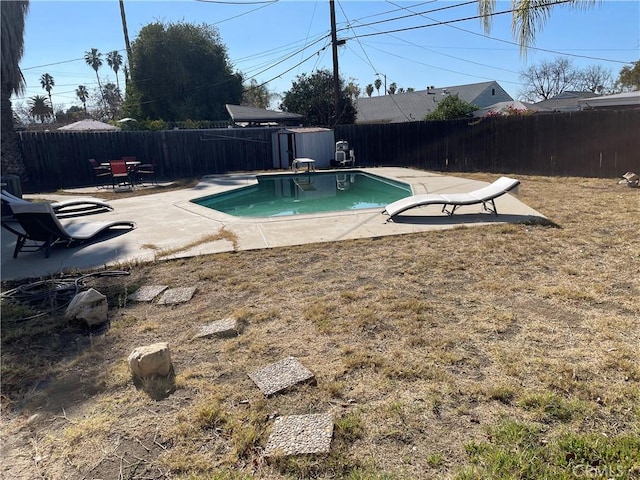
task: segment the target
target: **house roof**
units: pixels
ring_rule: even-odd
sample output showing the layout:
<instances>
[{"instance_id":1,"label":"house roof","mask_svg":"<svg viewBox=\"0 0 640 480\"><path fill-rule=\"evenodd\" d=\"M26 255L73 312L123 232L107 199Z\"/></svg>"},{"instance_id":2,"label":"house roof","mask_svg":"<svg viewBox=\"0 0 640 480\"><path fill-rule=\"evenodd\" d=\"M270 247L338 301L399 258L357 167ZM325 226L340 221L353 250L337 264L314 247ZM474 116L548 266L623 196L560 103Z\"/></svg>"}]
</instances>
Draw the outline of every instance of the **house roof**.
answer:
<instances>
[{"instance_id":1,"label":"house roof","mask_svg":"<svg viewBox=\"0 0 640 480\"><path fill-rule=\"evenodd\" d=\"M492 105L476 110L473 114L474 117L483 117L489 114L509 114L511 110L524 111L549 111L551 110L531 103L527 103L515 100L511 101L498 102Z\"/></svg>"},{"instance_id":2,"label":"house roof","mask_svg":"<svg viewBox=\"0 0 640 480\"><path fill-rule=\"evenodd\" d=\"M578 103L582 109L593 108L622 107L640 108L640 91L635 91L633 92L629 92L612 95L599 96L596 98L587 98L579 99Z\"/></svg>"},{"instance_id":3,"label":"house roof","mask_svg":"<svg viewBox=\"0 0 640 480\"><path fill-rule=\"evenodd\" d=\"M226 104L225 106L231 118L234 123L290 123L295 122L300 123L304 117L303 115L292 113L269 110L246 106Z\"/></svg>"},{"instance_id":4,"label":"house roof","mask_svg":"<svg viewBox=\"0 0 640 480\"><path fill-rule=\"evenodd\" d=\"M598 95L592 92L565 91L549 99L543 100L534 104L537 106L552 111L576 111L580 110L579 103L578 103L580 99L598 97Z\"/></svg>"},{"instance_id":5,"label":"house roof","mask_svg":"<svg viewBox=\"0 0 640 480\"><path fill-rule=\"evenodd\" d=\"M357 99L357 118L356 123L397 123L423 120L426 115L436 109L440 100L448 95L457 95L463 101L476 104L480 108L496 102L496 100L513 100L496 81L479 83L439 88L431 88L426 90L371 97L361 97ZM493 92L487 96L487 92Z\"/></svg>"},{"instance_id":6,"label":"house roof","mask_svg":"<svg viewBox=\"0 0 640 480\"><path fill-rule=\"evenodd\" d=\"M109 124L90 119L86 119L84 120L78 121L59 128L56 130L63 131L118 131L121 129Z\"/></svg>"}]
</instances>

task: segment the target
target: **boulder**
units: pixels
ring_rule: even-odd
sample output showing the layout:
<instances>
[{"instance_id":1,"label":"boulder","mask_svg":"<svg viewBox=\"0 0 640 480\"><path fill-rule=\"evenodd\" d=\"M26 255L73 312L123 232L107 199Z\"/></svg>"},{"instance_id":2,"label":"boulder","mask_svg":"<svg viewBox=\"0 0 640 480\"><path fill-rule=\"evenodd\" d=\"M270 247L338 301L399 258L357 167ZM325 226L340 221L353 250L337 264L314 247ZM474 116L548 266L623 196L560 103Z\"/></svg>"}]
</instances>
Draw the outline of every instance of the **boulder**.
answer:
<instances>
[{"instance_id":1,"label":"boulder","mask_svg":"<svg viewBox=\"0 0 640 480\"><path fill-rule=\"evenodd\" d=\"M84 321L90 327L106 323L108 319L108 310L107 297L91 287L90 289L76 294L68 306L65 312L65 317L69 319L76 319Z\"/></svg>"},{"instance_id":2,"label":"boulder","mask_svg":"<svg viewBox=\"0 0 640 480\"><path fill-rule=\"evenodd\" d=\"M149 378L156 376L165 377L169 375L172 371L172 364L167 342L161 342L150 345L138 347L128 356L128 364L133 377L138 379Z\"/></svg>"}]
</instances>

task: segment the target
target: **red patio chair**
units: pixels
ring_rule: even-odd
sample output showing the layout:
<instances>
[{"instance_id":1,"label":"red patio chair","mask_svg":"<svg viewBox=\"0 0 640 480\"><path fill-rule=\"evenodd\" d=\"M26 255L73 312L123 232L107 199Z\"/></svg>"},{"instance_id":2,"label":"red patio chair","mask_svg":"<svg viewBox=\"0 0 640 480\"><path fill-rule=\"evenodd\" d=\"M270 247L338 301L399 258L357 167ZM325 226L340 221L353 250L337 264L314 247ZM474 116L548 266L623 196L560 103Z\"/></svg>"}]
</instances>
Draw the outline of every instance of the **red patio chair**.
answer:
<instances>
[{"instance_id":1,"label":"red patio chair","mask_svg":"<svg viewBox=\"0 0 640 480\"><path fill-rule=\"evenodd\" d=\"M130 173L125 160L109 160L110 167L110 171L112 179L112 185L115 190L116 185L125 185L129 184L133 189L133 184Z\"/></svg>"}]
</instances>

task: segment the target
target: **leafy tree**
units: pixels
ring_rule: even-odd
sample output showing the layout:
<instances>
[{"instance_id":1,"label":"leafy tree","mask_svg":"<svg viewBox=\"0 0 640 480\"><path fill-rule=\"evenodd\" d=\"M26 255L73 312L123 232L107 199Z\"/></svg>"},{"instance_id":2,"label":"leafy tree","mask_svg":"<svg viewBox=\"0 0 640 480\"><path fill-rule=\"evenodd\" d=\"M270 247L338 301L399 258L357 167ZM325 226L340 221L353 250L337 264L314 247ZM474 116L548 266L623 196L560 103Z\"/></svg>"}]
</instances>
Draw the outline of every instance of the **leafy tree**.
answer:
<instances>
[{"instance_id":1,"label":"leafy tree","mask_svg":"<svg viewBox=\"0 0 640 480\"><path fill-rule=\"evenodd\" d=\"M271 93L265 85L259 85L255 79L251 79L248 86L244 87L243 95L241 105L250 106L257 108L268 109L272 100L276 95L275 93Z\"/></svg>"},{"instance_id":2,"label":"leafy tree","mask_svg":"<svg viewBox=\"0 0 640 480\"><path fill-rule=\"evenodd\" d=\"M558 2L547 0L513 0L512 3L513 14L512 19L512 30L520 46L521 55L526 56L527 47L534 42L537 29L541 28L550 16L552 6ZM491 25L491 21L495 8L496 0L478 0L479 10L484 26L486 32L489 33ZM596 3L599 0L568 0L568 3L577 7L587 7Z\"/></svg>"},{"instance_id":3,"label":"leafy tree","mask_svg":"<svg viewBox=\"0 0 640 480\"><path fill-rule=\"evenodd\" d=\"M639 61L634 62L632 66L624 66L621 70L618 78L615 83L616 90L623 91L634 91L640 89L640 59Z\"/></svg>"},{"instance_id":4,"label":"leafy tree","mask_svg":"<svg viewBox=\"0 0 640 480\"><path fill-rule=\"evenodd\" d=\"M379 91L382 85L382 82L380 78L376 78L376 79L374 82L374 86L379 96Z\"/></svg>"},{"instance_id":5,"label":"leafy tree","mask_svg":"<svg viewBox=\"0 0 640 480\"><path fill-rule=\"evenodd\" d=\"M47 97L38 95L34 95L36 96L30 98L29 103L29 113L33 118L38 120L42 123L53 116L53 110L49 104Z\"/></svg>"},{"instance_id":6,"label":"leafy tree","mask_svg":"<svg viewBox=\"0 0 640 480\"><path fill-rule=\"evenodd\" d=\"M0 63L1 71L1 93L0 114L1 118L0 139L0 146L1 158L0 167L3 174L15 174L21 176L22 180L26 180L26 171L14 127L14 118L12 110L11 99L12 94L20 95L24 90L25 84L19 65L24 49L24 22L29 6L28 1L3 2L0 10L1 20L0 37L1 57Z\"/></svg>"},{"instance_id":7,"label":"leafy tree","mask_svg":"<svg viewBox=\"0 0 640 480\"><path fill-rule=\"evenodd\" d=\"M83 119L85 113L81 107L74 105L65 111L61 110L57 111L55 115L56 121L59 123L70 123Z\"/></svg>"},{"instance_id":8,"label":"leafy tree","mask_svg":"<svg viewBox=\"0 0 640 480\"><path fill-rule=\"evenodd\" d=\"M450 120L468 117L479 108L475 105L464 101L459 98L457 94L455 95L448 95L440 102L435 110L425 116L424 120Z\"/></svg>"},{"instance_id":9,"label":"leafy tree","mask_svg":"<svg viewBox=\"0 0 640 480\"><path fill-rule=\"evenodd\" d=\"M86 103L89 98L89 93L85 86L83 85L79 85L75 92L77 97L81 102L83 105L84 111L86 115L87 111Z\"/></svg>"},{"instance_id":10,"label":"leafy tree","mask_svg":"<svg viewBox=\"0 0 640 480\"><path fill-rule=\"evenodd\" d=\"M342 93L339 99L338 111L336 116L333 94L333 74L327 70L320 70L309 76L305 74L299 75L293 83L291 89L283 94L283 100L280 107L283 111L302 114L306 117L308 123L315 126L333 127L337 124L349 124L355 122L356 110L352 100L341 79L339 87Z\"/></svg>"},{"instance_id":11,"label":"leafy tree","mask_svg":"<svg viewBox=\"0 0 640 480\"><path fill-rule=\"evenodd\" d=\"M118 72L123 63L123 58L121 54L116 50L107 53L106 60L108 65L114 72L116 76L116 85L119 92L120 90Z\"/></svg>"},{"instance_id":12,"label":"leafy tree","mask_svg":"<svg viewBox=\"0 0 640 480\"><path fill-rule=\"evenodd\" d=\"M197 25L182 22L165 24L157 22L145 25L132 45L133 62L132 83L135 88L127 88L127 98L132 91L132 99L127 102L127 115L138 111L142 118L161 119L168 121L195 120L219 120L229 118L224 104L240 104L243 92L242 75L233 72L228 59L226 47L222 42L217 29L213 26L205 24Z\"/></svg>"},{"instance_id":13,"label":"leafy tree","mask_svg":"<svg viewBox=\"0 0 640 480\"><path fill-rule=\"evenodd\" d=\"M365 89L365 91L368 97L371 97L374 90L374 88L373 84L368 84Z\"/></svg>"},{"instance_id":14,"label":"leafy tree","mask_svg":"<svg viewBox=\"0 0 640 480\"><path fill-rule=\"evenodd\" d=\"M533 102L551 98L567 90L577 89L580 78L580 71L573 67L573 63L568 59L559 57L552 61L544 61L538 65L532 65L527 69L521 72L520 78L525 86L521 93L521 97L528 101Z\"/></svg>"},{"instance_id":15,"label":"leafy tree","mask_svg":"<svg viewBox=\"0 0 640 480\"><path fill-rule=\"evenodd\" d=\"M51 91L55 84L54 79L50 74L46 73L41 76L40 81L42 88L47 91L49 100L49 103L53 111L53 105L52 100Z\"/></svg>"},{"instance_id":16,"label":"leafy tree","mask_svg":"<svg viewBox=\"0 0 640 480\"><path fill-rule=\"evenodd\" d=\"M97 104L102 106L93 112L93 116L102 119L114 119L119 117L122 105L122 97L116 85L111 82L107 82L103 87L100 96L103 100L103 102L96 101Z\"/></svg>"},{"instance_id":17,"label":"leafy tree","mask_svg":"<svg viewBox=\"0 0 640 480\"><path fill-rule=\"evenodd\" d=\"M410 92L414 92L415 90L415 88L413 87L407 87L405 91L409 93Z\"/></svg>"}]
</instances>

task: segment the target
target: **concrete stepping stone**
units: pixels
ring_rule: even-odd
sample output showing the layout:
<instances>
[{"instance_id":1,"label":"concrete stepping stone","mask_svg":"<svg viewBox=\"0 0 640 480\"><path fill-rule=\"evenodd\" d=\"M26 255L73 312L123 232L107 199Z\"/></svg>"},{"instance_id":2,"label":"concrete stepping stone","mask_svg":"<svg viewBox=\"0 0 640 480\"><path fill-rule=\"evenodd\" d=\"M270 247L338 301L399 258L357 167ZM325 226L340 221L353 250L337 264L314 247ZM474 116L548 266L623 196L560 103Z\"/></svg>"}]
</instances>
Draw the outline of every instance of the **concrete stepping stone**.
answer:
<instances>
[{"instance_id":1,"label":"concrete stepping stone","mask_svg":"<svg viewBox=\"0 0 640 480\"><path fill-rule=\"evenodd\" d=\"M275 420L273 431L268 439L265 451L265 456L280 455L291 455L325 453L329 452L334 426L332 416L327 413L319 414L297 415L279 417Z\"/></svg>"},{"instance_id":2,"label":"concrete stepping stone","mask_svg":"<svg viewBox=\"0 0 640 480\"><path fill-rule=\"evenodd\" d=\"M166 290L163 294L158 303L168 305L183 303L190 301L196 290L196 287L180 287Z\"/></svg>"},{"instance_id":3,"label":"concrete stepping stone","mask_svg":"<svg viewBox=\"0 0 640 480\"><path fill-rule=\"evenodd\" d=\"M310 382L314 380L314 374L301 364L295 357L290 357L250 373L249 376L263 393L264 395L269 396L292 387L297 384L305 382Z\"/></svg>"},{"instance_id":4,"label":"concrete stepping stone","mask_svg":"<svg viewBox=\"0 0 640 480\"><path fill-rule=\"evenodd\" d=\"M198 332L193 338L208 338L212 337L227 338L239 335L238 334L238 323L236 319L229 318L217 321L201 326Z\"/></svg>"},{"instance_id":5,"label":"concrete stepping stone","mask_svg":"<svg viewBox=\"0 0 640 480\"><path fill-rule=\"evenodd\" d=\"M130 301L145 302L150 302L154 300L158 295L169 287L165 285L146 285L141 287L127 297Z\"/></svg>"}]
</instances>

